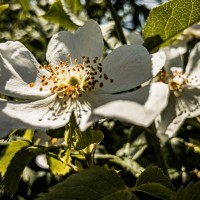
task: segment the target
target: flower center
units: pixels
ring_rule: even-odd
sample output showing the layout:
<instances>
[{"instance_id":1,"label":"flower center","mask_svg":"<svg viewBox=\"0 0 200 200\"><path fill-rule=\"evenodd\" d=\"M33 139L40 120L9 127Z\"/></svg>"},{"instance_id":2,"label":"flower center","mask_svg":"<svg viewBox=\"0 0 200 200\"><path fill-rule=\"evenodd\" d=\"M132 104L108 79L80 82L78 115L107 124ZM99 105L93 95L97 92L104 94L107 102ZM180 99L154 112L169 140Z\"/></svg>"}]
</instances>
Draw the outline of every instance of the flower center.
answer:
<instances>
[{"instance_id":1,"label":"flower center","mask_svg":"<svg viewBox=\"0 0 200 200\"><path fill-rule=\"evenodd\" d=\"M71 86L75 86L79 84L80 84L78 79L76 77L72 76L72 78L71 76L68 82L69 85Z\"/></svg>"},{"instance_id":2,"label":"flower center","mask_svg":"<svg viewBox=\"0 0 200 200\"><path fill-rule=\"evenodd\" d=\"M180 97L183 90L186 86L188 84L188 80L186 76L186 75L181 72L177 70L173 71L172 75L169 74L169 72L165 72L161 71L159 75L158 80L163 82L167 84L168 84L170 91L173 92L176 97Z\"/></svg>"},{"instance_id":3,"label":"flower center","mask_svg":"<svg viewBox=\"0 0 200 200\"><path fill-rule=\"evenodd\" d=\"M83 56L82 58L82 62L80 65L77 61L77 59L72 60L69 53L67 56L67 61L60 61L59 65L55 66L48 65L40 66L39 67L40 70L44 69L50 72L50 75L48 76L43 75L41 78L41 81L39 89L41 91L48 89L50 90L52 94L56 93L58 99L61 99L64 104L65 102L65 96L71 99L75 99L82 96L82 93L86 91L90 91L94 90L97 86L103 88L105 81L112 83L114 79L110 79L105 73L103 73L102 65L99 61L98 57L96 57L91 61L89 57ZM29 85L33 88L34 84L32 81Z\"/></svg>"}]
</instances>

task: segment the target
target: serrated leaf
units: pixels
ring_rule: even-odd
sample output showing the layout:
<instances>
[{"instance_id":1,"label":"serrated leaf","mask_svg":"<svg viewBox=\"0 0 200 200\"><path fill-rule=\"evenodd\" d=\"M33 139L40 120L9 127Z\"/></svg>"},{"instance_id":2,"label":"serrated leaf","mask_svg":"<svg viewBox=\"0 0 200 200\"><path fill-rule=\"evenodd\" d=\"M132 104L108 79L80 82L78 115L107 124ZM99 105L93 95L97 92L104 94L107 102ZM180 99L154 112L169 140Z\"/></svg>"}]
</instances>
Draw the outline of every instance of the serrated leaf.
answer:
<instances>
[{"instance_id":1,"label":"serrated leaf","mask_svg":"<svg viewBox=\"0 0 200 200\"><path fill-rule=\"evenodd\" d=\"M133 188L133 191L143 192L144 193L149 194L153 196L157 197L163 200L170 200L175 196L175 192L171 190L163 185L159 183L147 183L140 185Z\"/></svg>"},{"instance_id":2,"label":"serrated leaf","mask_svg":"<svg viewBox=\"0 0 200 200\"><path fill-rule=\"evenodd\" d=\"M145 171L141 173L141 174L137 180L136 182L136 186L138 186L148 183L159 183L168 188L172 190L176 190L175 189L171 182L170 183L170 179L163 173L161 169L155 166L150 165Z\"/></svg>"},{"instance_id":3,"label":"serrated leaf","mask_svg":"<svg viewBox=\"0 0 200 200\"><path fill-rule=\"evenodd\" d=\"M5 178L4 182L5 186L5 191L8 193L12 194L16 193L21 176L24 169L27 165L33 158L36 155L33 153L28 151L27 148L28 147L23 147L15 154L10 163L5 174Z\"/></svg>"},{"instance_id":4,"label":"serrated leaf","mask_svg":"<svg viewBox=\"0 0 200 200\"><path fill-rule=\"evenodd\" d=\"M128 190L120 177L113 171L105 169L97 166L83 170L76 174L70 176L64 181L51 188L50 192L42 196L37 200L48 200L55 199L60 200L73 199L80 200L84 199L93 200L114 200L112 199L121 200L121 199L132 200L132 193ZM120 198L116 198L118 193Z\"/></svg>"},{"instance_id":5,"label":"serrated leaf","mask_svg":"<svg viewBox=\"0 0 200 200\"><path fill-rule=\"evenodd\" d=\"M71 158L69 154L70 152L68 149L65 153L64 158L63 160L60 159L58 154L53 152L48 152L47 157L47 162L49 166L51 173L55 175L65 175L70 172L70 170L71 168L66 164L71 161Z\"/></svg>"},{"instance_id":6,"label":"serrated leaf","mask_svg":"<svg viewBox=\"0 0 200 200\"><path fill-rule=\"evenodd\" d=\"M85 148L91 144L96 144L100 143L103 139L104 137L103 133L99 130L96 131L91 129L89 129L84 132L80 132L78 135L78 140L75 147L75 150L81 150Z\"/></svg>"},{"instance_id":7,"label":"serrated leaf","mask_svg":"<svg viewBox=\"0 0 200 200\"><path fill-rule=\"evenodd\" d=\"M174 196L173 200L199 200L200 194L200 182L194 183L192 183L192 182L188 184L185 188L181 187L177 192L175 198Z\"/></svg>"},{"instance_id":8,"label":"serrated leaf","mask_svg":"<svg viewBox=\"0 0 200 200\"><path fill-rule=\"evenodd\" d=\"M2 4L4 5L0 5L0 14L2 14L7 8L8 10L9 5L10 4Z\"/></svg>"},{"instance_id":9,"label":"serrated leaf","mask_svg":"<svg viewBox=\"0 0 200 200\"><path fill-rule=\"evenodd\" d=\"M160 46L165 46L169 44L173 39L185 29L196 23L200 20L200 5L199 1L195 0L172 0L152 9L147 20L143 30L144 46L146 46L147 47L149 51L153 51L157 50Z\"/></svg>"},{"instance_id":10,"label":"serrated leaf","mask_svg":"<svg viewBox=\"0 0 200 200\"><path fill-rule=\"evenodd\" d=\"M12 142L5 148L0 157L0 172L1 176L4 176L6 172L9 165L10 165L11 161L16 154L18 152L23 148L29 146L29 142L25 141L18 140L20 141L14 141Z\"/></svg>"},{"instance_id":11,"label":"serrated leaf","mask_svg":"<svg viewBox=\"0 0 200 200\"><path fill-rule=\"evenodd\" d=\"M59 24L61 26L69 30L76 30L78 26L71 21L69 16L67 15L63 9L61 2L61 0L55 0L55 1L51 6L49 11L44 15L42 15L43 18L53 23Z\"/></svg>"}]
</instances>

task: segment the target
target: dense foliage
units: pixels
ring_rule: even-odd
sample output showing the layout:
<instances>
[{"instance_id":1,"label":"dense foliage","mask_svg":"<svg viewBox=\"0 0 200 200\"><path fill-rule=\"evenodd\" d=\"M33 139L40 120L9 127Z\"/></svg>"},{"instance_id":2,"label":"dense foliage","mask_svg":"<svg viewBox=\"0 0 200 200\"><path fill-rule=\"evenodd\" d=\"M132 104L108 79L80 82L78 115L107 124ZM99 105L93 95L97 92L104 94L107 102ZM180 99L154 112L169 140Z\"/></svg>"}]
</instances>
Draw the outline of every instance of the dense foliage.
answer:
<instances>
[{"instance_id":1,"label":"dense foliage","mask_svg":"<svg viewBox=\"0 0 200 200\"><path fill-rule=\"evenodd\" d=\"M14 199L18 200L29 199L45 200L50 199L102 199L109 200L113 199L134 200L152 199L175 200L198 200L200 195L200 116L196 116L193 112L183 118L178 127L174 127L174 132L167 135L159 129L156 121L147 127L136 125L130 121L117 116L124 110L120 106L118 115L107 115L105 110L105 118L94 122L86 131L80 131L77 127L76 121L73 111L69 122L66 126L55 129L39 129L14 130L0 140L0 199ZM95 20L100 26L103 34L104 44L103 56L107 56L111 51L124 44L142 43L151 54L158 52L163 47L181 49L182 66L184 70L189 69L190 60L196 59L193 64L199 63L200 48L196 46L200 40L200 28L197 24L200 20L200 4L195 0L171 0L165 3L159 0L150 1L126 0L84 0L13 0L7 1L2 0L0 4L0 46L7 41L20 41L35 57L43 65L48 64L45 55L51 37L56 33L63 30L73 32L84 25L90 19ZM18 102L22 99L1 93L0 96L2 100ZM199 109L200 86L193 85L198 92L194 94ZM132 93L142 86L139 86L118 92L120 93ZM198 77L200 72L198 64L196 72ZM129 36L134 32L134 42ZM3 73L0 65L0 79ZM0 112L4 112L0 104ZM1 138L4 133L0 133Z\"/></svg>"}]
</instances>

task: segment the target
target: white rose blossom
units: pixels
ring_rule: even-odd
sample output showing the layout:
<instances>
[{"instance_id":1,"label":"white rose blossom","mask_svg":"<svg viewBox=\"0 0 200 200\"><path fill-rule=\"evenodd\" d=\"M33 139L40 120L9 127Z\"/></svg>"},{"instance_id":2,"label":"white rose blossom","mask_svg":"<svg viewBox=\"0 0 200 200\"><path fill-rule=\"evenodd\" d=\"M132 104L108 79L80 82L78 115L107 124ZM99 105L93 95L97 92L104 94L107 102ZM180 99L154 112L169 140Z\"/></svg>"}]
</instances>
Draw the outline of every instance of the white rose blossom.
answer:
<instances>
[{"instance_id":1,"label":"white rose blossom","mask_svg":"<svg viewBox=\"0 0 200 200\"><path fill-rule=\"evenodd\" d=\"M28 49L24 45L19 42L8 42L0 44L0 93L20 100L15 101L3 99L0 99L0 137L4 137L7 132L13 129L40 128L54 129L61 127L68 123L72 112L74 112L77 124L82 131L86 129L93 122L103 117L98 115L93 115L93 110L96 108L114 100L127 100L134 101L135 114L130 115L136 118L134 123L144 124L154 120L149 118L148 122L144 120L146 112L142 105L148 98L150 91L156 89L166 90L165 84L161 83L152 84L151 90L149 86L145 87L134 92L129 92L121 93L121 91L126 91L139 85L156 75L159 70L163 67L165 60L163 53L158 53L150 55L146 49L139 45L125 45L118 48L108 55L103 61L101 60L103 49L103 39L101 31L97 23L93 20L89 20L74 33L63 31L54 35L50 41L47 49L46 58L49 64L41 66ZM150 116L155 116L155 110L149 110ZM123 107L118 107L117 112L124 109ZM161 105L158 109L163 109L164 105Z\"/></svg>"},{"instance_id":2,"label":"white rose blossom","mask_svg":"<svg viewBox=\"0 0 200 200\"><path fill-rule=\"evenodd\" d=\"M166 140L165 133L169 137L173 137L186 118L192 118L200 115L200 43L197 43L193 49L190 53L187 65L184 71L183 62L179 53L176 49L172 47L172 48L168 47L164 49L166 55L167 61L165 67L165 72L161 72L159 75L159 81L163 82L168 85L170 93L167 107L164 110L161 114L161 118L158 124L158 128L157 133L164 142Z\"/></svg>"}]
</instances>

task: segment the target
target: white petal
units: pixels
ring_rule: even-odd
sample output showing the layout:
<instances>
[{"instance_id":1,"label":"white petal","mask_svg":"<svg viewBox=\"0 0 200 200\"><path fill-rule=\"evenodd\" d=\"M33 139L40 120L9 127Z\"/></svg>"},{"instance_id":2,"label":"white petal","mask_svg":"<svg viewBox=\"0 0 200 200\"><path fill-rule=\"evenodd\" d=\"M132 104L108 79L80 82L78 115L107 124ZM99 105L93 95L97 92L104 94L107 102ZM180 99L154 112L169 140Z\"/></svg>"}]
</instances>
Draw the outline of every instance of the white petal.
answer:
<instances>
[{"instance_id":1,"label":"white petal","mask_svg":"<svg viewBox=\"0 0 200 200\"><path fill-rule=\"evenodd\" d=\"M135 31L134 31L130 33L127 37L128 42L133 45L133 44L136 45L142 45L144 41L141 35L139 35L141 34Z\"/></svg>"},{"instance_id":2,"label":"white petal","mask_svg":"<svg viewBox=\"0 0 200 200\"><path fill-rule=\"evenodd\" d=\"M158 52L153 54L152 55L152 59L151 57L152 65L152 72L154 78L160 71L165 64L166 58L165 54L162 52Z\"/></svg>"},{"instance_id":3,"label":"white petal","mask_svg":"<svg viewBox=\"0 0 200 200\"><path fill-rule=\"evenodd\" d=\"M152 66L151 57L145 47L138 45L125 45L116 49L105 58L102 64L103 66L103 73L105 73L109 78L114 80L115 81L111 84L106 84L108 80L104 80L104 87L103 89L108 92L112 92L113 93L131 89L143 83L151 78L152 78Z\"/></svg>"},{"instance_id":4,"label":"white petal","mask_svg":"<svg viewBox=\"0 0 200 200\"><path fill-rule=\"evenodd\" d=\"M168 105L162 113L161 115L161 119L158 126L157 131L158 136L159 136L162 141L162 142L166 142L166 138L165 136L171 137L175 135L181 125L186 118L188 114L181 111L179 106L178 106L176 97L174 95L170 95Z\"/></svg>"},{"instance_id":5,"label":"white petal","mask_svg":"<svg viewBox=\"0 0 200 200\"><path fill-rule=\"evenodd\" d=\"M165 134L168 135L169 138L173 137L178 130L181 126L186 118L186 117L185 115L181 115L179 116L175 116L175 117L171 123L169 124L166 130Z\"/></svg>"},{"instance_id":6,"label":"white petal","mask_svg":"<svg viewBox=\"0 0 200 200\"><path fill-rule=\"evenodd\" d=\"M75 107L74 112L76 119L77 124L81 131L85 131L92 123L94 121L90 121L89 118L91 114L92 109L91 108L90 104L88 102L84 101L79 101L81 102L76 102L76 106Z\"/></svg>"},{"instance_id":7,"label":"white petal","mask_svg":"<svg viewBox=\"0 0 200 200\"><path fill-rule=\"evenodd\" d=\"M192 50L189 56L188 63L186 67L186 74L191 77L197 77L196 79L200 84L200 42L195 45L195 46Z\"/></svg>"},{"instance_id":8,"label":"white petal","mask_svg":"<svg viewBox=\"0 0 200 200\"><path fill-rule=\"evenodd\" d=\"M198 24L195 24L190 27L184 31L184 34L192 35L194 37L200 39L200 23L196 23Z\"/></svg>"},{"instance_id":9,"label":"white petal","mask_svg":"<svg viewBox=\"0 0 200 200\"><path fill-rule=\"evenodd\" d=\"M186 112L188 113L188 117L190 118L199 116L200 114L200 89L196 88L190 89L188 88L184 90L182 94L181 99L183 103L182 104L184 103L184 107L185 111Z\"/></svg>"},{"instance_id":10,"label":"white petal","mask_svg":"<svg viewBox=\"0 0 200 200\"><path fill-rule=\"evenodd\" d=\"M178 67L182 68L183 66L183 61L179 52L177 49L177 48L172 47L168 46L170 47L166 47L160 50L165 53L166 57L165 69L168 71L171 71L169 70L173 67Z\"/></svg>"},{"instance_id":11,"label":"white petal","mask_svg":"<svg viewBox=\"0 0 200 200\"><path fill-rule=\"evenodd\" d=\"M72 60L77 59L79 63L82 62L82 56L87 56L93 59L97 57L101 58L103 49L103 37L99 26L94 20L90 20L85 23L85 25L81 27L74 33L67 32L63 31L58 33L53 36L49 43L46 56L50 64L54 65L58 65L60 61L65 61L67 60L67 56L70 52Z\"/></svg>"},{"instance_id":12,"label":"white petal","mask_svg":"<svg viewBox=\"0 0 200 200\"><path fill-rule=\"evenodd\" d=\"M71 113L71 111L72 107L71 107L56 118L54 115L57 110L56 109L55 98L56 100L56 95L54 95L42 100L32 101L23 101L13 102L0 99L0 109L1 107L0 116L0 131L1 135L5 131L16 129L37 128L37 129L42 128L53 129L61 127L65 125L69 120Z\"/></svg>"},{"instance_id":13,"label":"white petal","mask_svg":"<svg viewBox=\"0 0 200 200\"><path fill-rule=\"evenodd\" d=\"M10 41L8 42L0 44L0 93L10 96L22 98L28 98L30 99L46 97L50 94L50 91L41 93L38 86L41 79L40 79L42 75L40 71L38 71L39 64L31 53L24 45L19 42L14 42ZM35 87L30 88L29 84L32 82L35 83ZM46 74L46 73L43 69L43 73Z\"/></svg>"},{"instance_id":14,"label":"white petal","mask_svg":"<svg viewBox=\"0 0 200 200\"><path fill-rule=\"evenodd\" d=\"M151 124L158 114L160 114L165 107L166 107L168 98L169 92L167 85L162 83L153 83L150 88L146 86L149 90L147 94L145 90L143 96L148 98L139 99L136 92L132 92L127 98L130 101L125 100L119 100L119 95L116 99L116 101L112 101L93 110L94 114L104 117L118 119L132 123L138 125L144 126L148 126ZM125 99L122 95L120 99ZM134 93L137 95L134 97ZM125 94L120 94L123 95L127 95ZM131 101L131 97L133 101ZM146 102L141 102L144 101ZM143 103L145 104L140 104Z\"/></svg>"},{"instance_id":15,"label":"white petal","mask_svg":"<svg viewBox=\"0 0 200 200\"><path fill-rule=\"evenodd\" d=\"M79 99L79 102L74 105L75 110L74 110L77 121L77 123L82 131L86 130L92 123L99 120L100 119L104 118L104 116L100 116L95 114L93 111L94 109L107 103L118 99L131 100L137 102L144 103L145 101L148 97L149 90L149 85L145 87L133 92L129 92L120 94L99 93L103 91L83 93L83 97Z\"/></svg>"}]
</instances>

